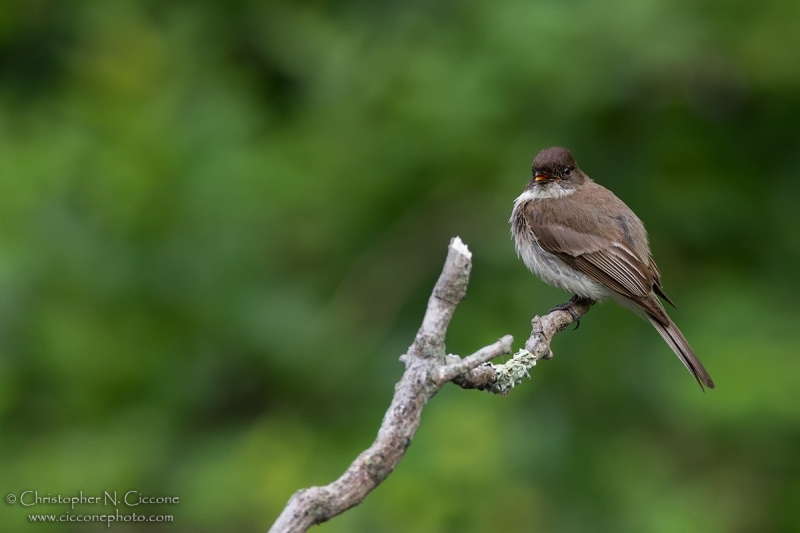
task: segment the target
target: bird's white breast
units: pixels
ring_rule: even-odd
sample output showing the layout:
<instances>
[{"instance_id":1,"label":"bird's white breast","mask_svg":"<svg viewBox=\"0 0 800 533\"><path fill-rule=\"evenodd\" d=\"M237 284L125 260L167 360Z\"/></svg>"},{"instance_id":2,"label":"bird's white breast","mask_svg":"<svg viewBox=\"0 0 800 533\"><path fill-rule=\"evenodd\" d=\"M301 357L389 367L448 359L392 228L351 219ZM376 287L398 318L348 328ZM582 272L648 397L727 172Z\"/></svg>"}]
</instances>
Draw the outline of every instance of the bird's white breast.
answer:
<instances>
[{"instance_id":1,"label":"bird's white breast","mask_svg":"<svg viewBox=\"0 0 800 533\"><path fill-rule=\"evenodd\" d=\"M552 286L566 290L583 297L590 298L596 301L604 299L612 295L612 291L569 265L555 255L544 250L539 244L535 235L524 216L524 204L530 201L536 201L542 197L536 197L533 191L526 191L516 199L511 219L511 231L518 255L532 272L543 281Z\"/></svg>"}]
</instances>

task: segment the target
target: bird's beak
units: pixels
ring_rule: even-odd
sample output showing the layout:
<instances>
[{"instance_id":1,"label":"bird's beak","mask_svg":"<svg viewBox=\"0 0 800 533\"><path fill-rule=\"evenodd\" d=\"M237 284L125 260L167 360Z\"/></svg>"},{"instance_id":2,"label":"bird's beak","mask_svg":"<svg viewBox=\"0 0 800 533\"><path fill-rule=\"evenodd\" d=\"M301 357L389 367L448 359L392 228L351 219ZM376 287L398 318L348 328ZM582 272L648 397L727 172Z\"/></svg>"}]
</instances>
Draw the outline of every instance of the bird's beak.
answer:
<instances>
[{"instance_id":1,"label":"bird's beak","mask_svg":"<svg viewBox=\"0 0 800 533\"><path fill-rule=\"evenodd\" d=\"M545 173L541 172L537 172L534 177L534 182L548 181L553 179L553 177Z\"/></svg>"}]
</instances>

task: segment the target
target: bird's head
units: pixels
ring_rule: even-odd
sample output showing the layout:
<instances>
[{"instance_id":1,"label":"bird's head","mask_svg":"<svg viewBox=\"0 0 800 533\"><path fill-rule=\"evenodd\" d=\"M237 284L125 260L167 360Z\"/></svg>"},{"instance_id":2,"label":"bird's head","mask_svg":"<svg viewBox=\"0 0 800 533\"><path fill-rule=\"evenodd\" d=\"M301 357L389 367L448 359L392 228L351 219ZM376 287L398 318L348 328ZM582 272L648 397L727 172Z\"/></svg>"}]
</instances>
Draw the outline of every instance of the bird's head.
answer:
<instances>
[{"instance_id":1,"label":"bird's head","mask_svg":"<svg viewBox=\"0 0 800 533\"><path fill-rule=\"evenodd\" d=\"M588 178L579 168L569 150L561 147L552 147L542 150L534 159L532 165L532 178L528 186L528 190L550 191L554 192L561 191L572 191L582 184Z\"/></svg>"}]
</instances>

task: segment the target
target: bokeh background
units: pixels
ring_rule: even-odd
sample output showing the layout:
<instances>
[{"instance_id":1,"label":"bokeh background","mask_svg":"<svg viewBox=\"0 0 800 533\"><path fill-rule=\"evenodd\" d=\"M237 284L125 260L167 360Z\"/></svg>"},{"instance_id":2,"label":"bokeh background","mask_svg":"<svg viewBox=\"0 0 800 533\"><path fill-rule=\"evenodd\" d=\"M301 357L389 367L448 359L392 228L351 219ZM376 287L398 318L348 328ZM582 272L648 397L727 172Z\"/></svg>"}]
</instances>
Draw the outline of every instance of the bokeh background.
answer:
<instances>
[{"instance_id":1,"label":"bokeh background","mask_svg":"<svg viewBox=\"0 0 800 533\"><path fill-rule=\"evenodd\" d=\"M295 489L333 480L372 440L403 368L398 358L412 341L452 236L462 237L474 253L472 284L449 329L448 351L465 355L509 332L521 346L532 317L569 298L535 279L515 256L507 220L537 151L551 145L569 146L588 175L617 193L646 222L667 291L681 308L672 314L719 386L704 394L651 327L613 303L595 307L578 329L555 339L555 355L507 398L448 387L428 404L418 436L398 468L363 504L317 529L322 532L584 532L779 532L800 530L800 45L800 3L793 0L691 1L641 0L366 2L148 1L31 1L0 3L0 490L72 495L117 490L180 497L180 504L156 509L176 516L169 526L116 524L114 531L266 531ZM103 525L63 527L28 524L24 507L2 503L3 531L101 531ZM66 506L37 506L35 512L66 512ZM104 509L88 505L73 512L100 513Z\"/></svg>"}]
</instances>

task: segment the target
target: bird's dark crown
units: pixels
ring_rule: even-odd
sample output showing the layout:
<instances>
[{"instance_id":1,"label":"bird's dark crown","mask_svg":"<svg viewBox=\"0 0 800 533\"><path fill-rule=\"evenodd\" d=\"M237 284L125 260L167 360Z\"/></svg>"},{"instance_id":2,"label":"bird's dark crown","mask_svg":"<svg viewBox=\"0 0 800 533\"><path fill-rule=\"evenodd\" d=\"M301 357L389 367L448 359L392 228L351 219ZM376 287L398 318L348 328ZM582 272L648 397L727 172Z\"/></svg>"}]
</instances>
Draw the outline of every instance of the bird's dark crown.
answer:
<instances>
[{"instance_id":1,"label":"bird's dark crown","mask_svg":"<svg viewBox=\"0 0 800 533\"><path fill-rule=\"evenodd\" d=\"M532 171L534 176L538 173L554 177L563 177L565 173L569 173L578 167L572 155L568 149L561 147L552 147L542 150L534 159L532 165Z\"/></svg>"}]
</instances>

